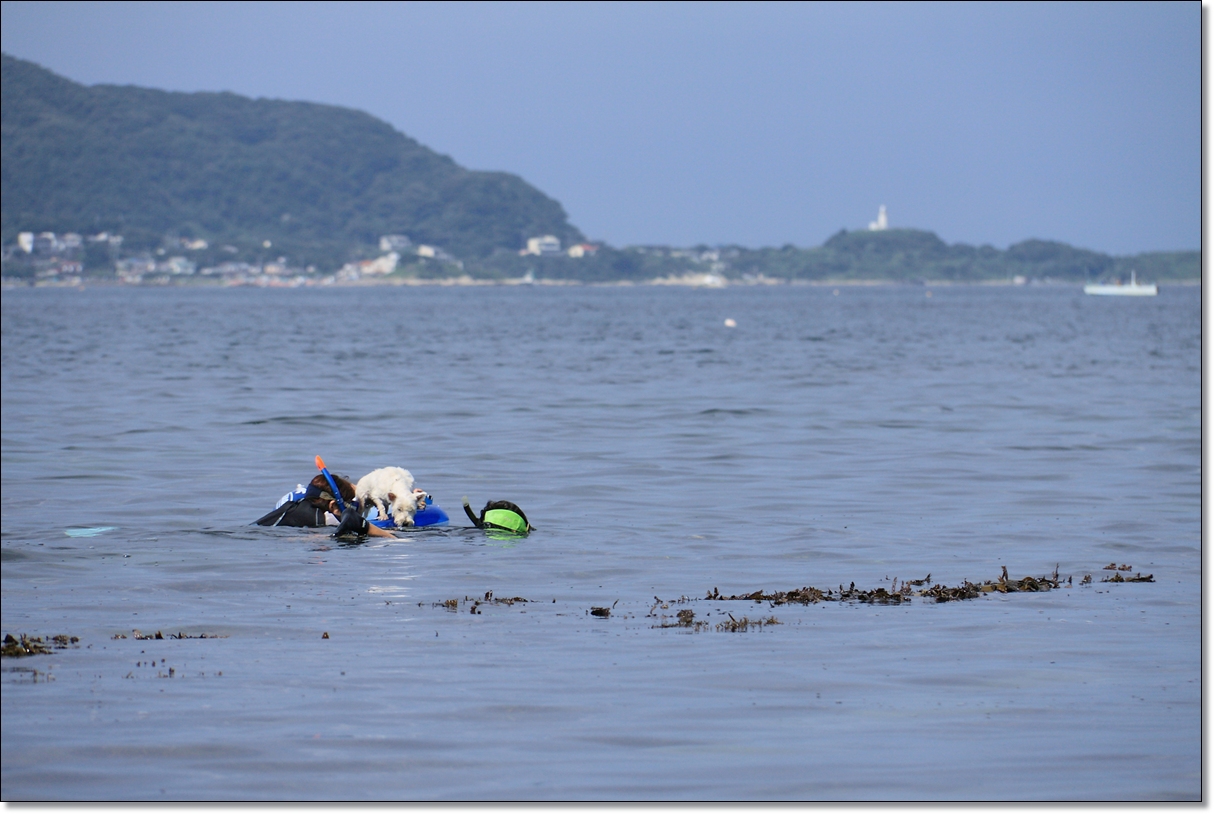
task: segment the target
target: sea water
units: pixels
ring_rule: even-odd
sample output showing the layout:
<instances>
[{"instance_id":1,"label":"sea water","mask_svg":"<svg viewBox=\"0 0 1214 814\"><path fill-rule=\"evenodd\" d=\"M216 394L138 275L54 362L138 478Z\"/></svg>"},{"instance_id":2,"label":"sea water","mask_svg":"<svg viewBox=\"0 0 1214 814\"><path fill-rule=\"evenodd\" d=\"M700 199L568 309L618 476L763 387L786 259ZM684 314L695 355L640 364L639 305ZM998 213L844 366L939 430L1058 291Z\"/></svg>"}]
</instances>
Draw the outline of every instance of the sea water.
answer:
<instances>
[{"instance_id":1,"label":"sea water","mask_svg":"<svg viewBox=\"0 0 1214 814\"><path fill-rule=\"evenodd\" d=\"M1074 287L542 287L8 290L3 294L2 632L80 639L50 654L2 660L3 799L801 799L806 800L1199 799L1201 795L1200 288L1166 286L1155 299L1088 298ZM313 474L315 455L354 480L377 466L404 466L454 519L450 527L345 545L321 529L266 529L249 524ZM1005 566L1011 579L1059 574L1060 589L947 602L774 604L703 598L807 587L873 589L930 577L923 587L997 580ZM465 494L477 510L492 498L516 501L538 529L526 538L499 538L471 528L459 507ZM1104 583L1111 575L1153 574L1154 582Z\"/></svg>"}]
</instances>

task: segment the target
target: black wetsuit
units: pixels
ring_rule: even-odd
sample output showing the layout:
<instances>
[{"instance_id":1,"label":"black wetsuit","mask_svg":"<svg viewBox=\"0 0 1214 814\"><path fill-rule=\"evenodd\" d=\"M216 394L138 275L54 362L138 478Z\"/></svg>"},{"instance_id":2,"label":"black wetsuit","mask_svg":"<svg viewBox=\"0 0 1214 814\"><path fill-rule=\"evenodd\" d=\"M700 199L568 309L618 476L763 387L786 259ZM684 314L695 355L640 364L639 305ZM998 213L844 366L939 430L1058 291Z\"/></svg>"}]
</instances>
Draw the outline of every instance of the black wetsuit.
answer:
<instances>
[{"instance_id":1,"label":"black wetsuit","mask_svg":"<svg viewBox=\"0 0 1214 814\"><path fill-rule=\"evenodd\" d=\"M303 527L322 527L327 525L325 516L326 509L314 506L308 498L303 498L297 501L285 503L256 521L255 525L270 526Z\"/></svg>"}]
</instances>

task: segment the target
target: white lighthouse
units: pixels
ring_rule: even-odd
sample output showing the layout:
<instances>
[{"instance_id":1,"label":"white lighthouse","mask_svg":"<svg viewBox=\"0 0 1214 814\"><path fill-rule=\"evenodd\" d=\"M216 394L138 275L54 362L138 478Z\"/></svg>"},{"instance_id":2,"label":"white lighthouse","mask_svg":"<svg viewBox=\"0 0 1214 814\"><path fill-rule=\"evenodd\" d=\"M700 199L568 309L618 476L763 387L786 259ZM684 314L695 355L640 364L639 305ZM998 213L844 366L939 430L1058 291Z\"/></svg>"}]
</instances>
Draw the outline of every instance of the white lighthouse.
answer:
<instances>
[{"instance_id":1,"label":"white lighthouse","mask_svg":"<svg viewBox=\"0 0 1214 814\"><path fill-rule=\"evenodd\" d=\"M878 216L876 220L869 223L868 230L877 231L886 230L888 227L886 208L883 204L879 206Z\"/></svg>"}]
</instances>

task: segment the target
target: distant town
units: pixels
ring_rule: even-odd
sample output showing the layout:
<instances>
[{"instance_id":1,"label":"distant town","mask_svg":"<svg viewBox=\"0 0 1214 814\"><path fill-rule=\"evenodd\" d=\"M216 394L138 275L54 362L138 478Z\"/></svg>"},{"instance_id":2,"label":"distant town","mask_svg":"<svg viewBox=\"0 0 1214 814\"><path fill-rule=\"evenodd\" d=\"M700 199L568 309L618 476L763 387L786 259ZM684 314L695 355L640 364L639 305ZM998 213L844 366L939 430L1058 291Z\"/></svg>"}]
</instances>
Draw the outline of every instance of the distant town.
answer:
<instances>
[{"instance_id":1,"label":"distant town","mask_svg":"<svg viewBox=\"0 0 1214 814\"><path fill-rule=\"evenodd\" d=\"M194 285L278 287L393 284L442 284L446 285L612 283L722 287L732 284L967 283L1022 285L1143 279L1199 282L1199 252L1157 252L1119 258L1050 241L1027 240L1001 251L989 246L948 245L930 231L891 228L885 205L865 229L838 232L821 247L803 249L788 245L779 248L636 246L616 249L601 243L576 242L566 247L552 234L528 237L518 249L497 249L490 257L460 258L439 246L413 242L407 234L383 234L376 245L352 246L349 251L360 258L329 269L294 263L268 239L241 248L196 237L167 236L154 248L130 249L122 235L104 231L92 234L21 231L3 250L3 287L107 285Z\"/></svg>"},{"instance_id":2,"label":"distant town","mask_svg":"<svg viewBox=\"0 0 1214 814\"><path fill-rule=\"evenodd\" d=\"M4 275L4 285L79 286L86 280L86 259L91 256L87 278L96 282L107 281L127 285L162 285L192 282L233 286L244 285L278 287L347 284L388 279L406 266L430 264L445 273L443 279L462 276L466 264L440 247L413 243L407 235L383 235L378 242L379 256L347 263L335 271L323 272L312 266L293 266L285 255L262 261L238 260L239 248L228 245L219 246L219 251L233 255L233 259L208 265L197 263L196 255L213 247L206 239L167 237L163 245L152 251L124 252L124 236L107 232L92 234L41 232L19 232L16 241L3 247L3 260L6 270L18 266L32 274ZM580 242L565 248L555 235L530 237L518 256L582 258L595 256L600 245ZM266 239L260 248L272 253L273 243Z\"/></svg>"}]
</instances>

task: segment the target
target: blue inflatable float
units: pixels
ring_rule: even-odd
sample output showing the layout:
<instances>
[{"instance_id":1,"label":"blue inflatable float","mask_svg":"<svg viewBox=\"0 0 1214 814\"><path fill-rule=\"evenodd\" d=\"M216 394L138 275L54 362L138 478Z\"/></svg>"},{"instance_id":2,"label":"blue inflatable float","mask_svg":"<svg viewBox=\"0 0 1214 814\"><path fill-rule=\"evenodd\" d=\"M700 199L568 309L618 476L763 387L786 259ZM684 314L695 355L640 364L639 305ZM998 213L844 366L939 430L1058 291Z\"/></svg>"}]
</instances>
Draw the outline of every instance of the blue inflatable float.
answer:
<instances>
[{"instance_id":1,"label":"blue inflatable float","mask_svg":"<svg viewBox=\"0 0 1214 814\"><path fill-rule=\"evenodd\" d=\"M414 527L422 527L442 525L449 522L449 518L445 511L433 502L433 498L427 495L425 507L414 515ZM369 522L381 528L396 528L394 521L390 517L382 519L378 518L378 509L372 509L372 515L367 518Z\"/></svg>"}]
</instances>

